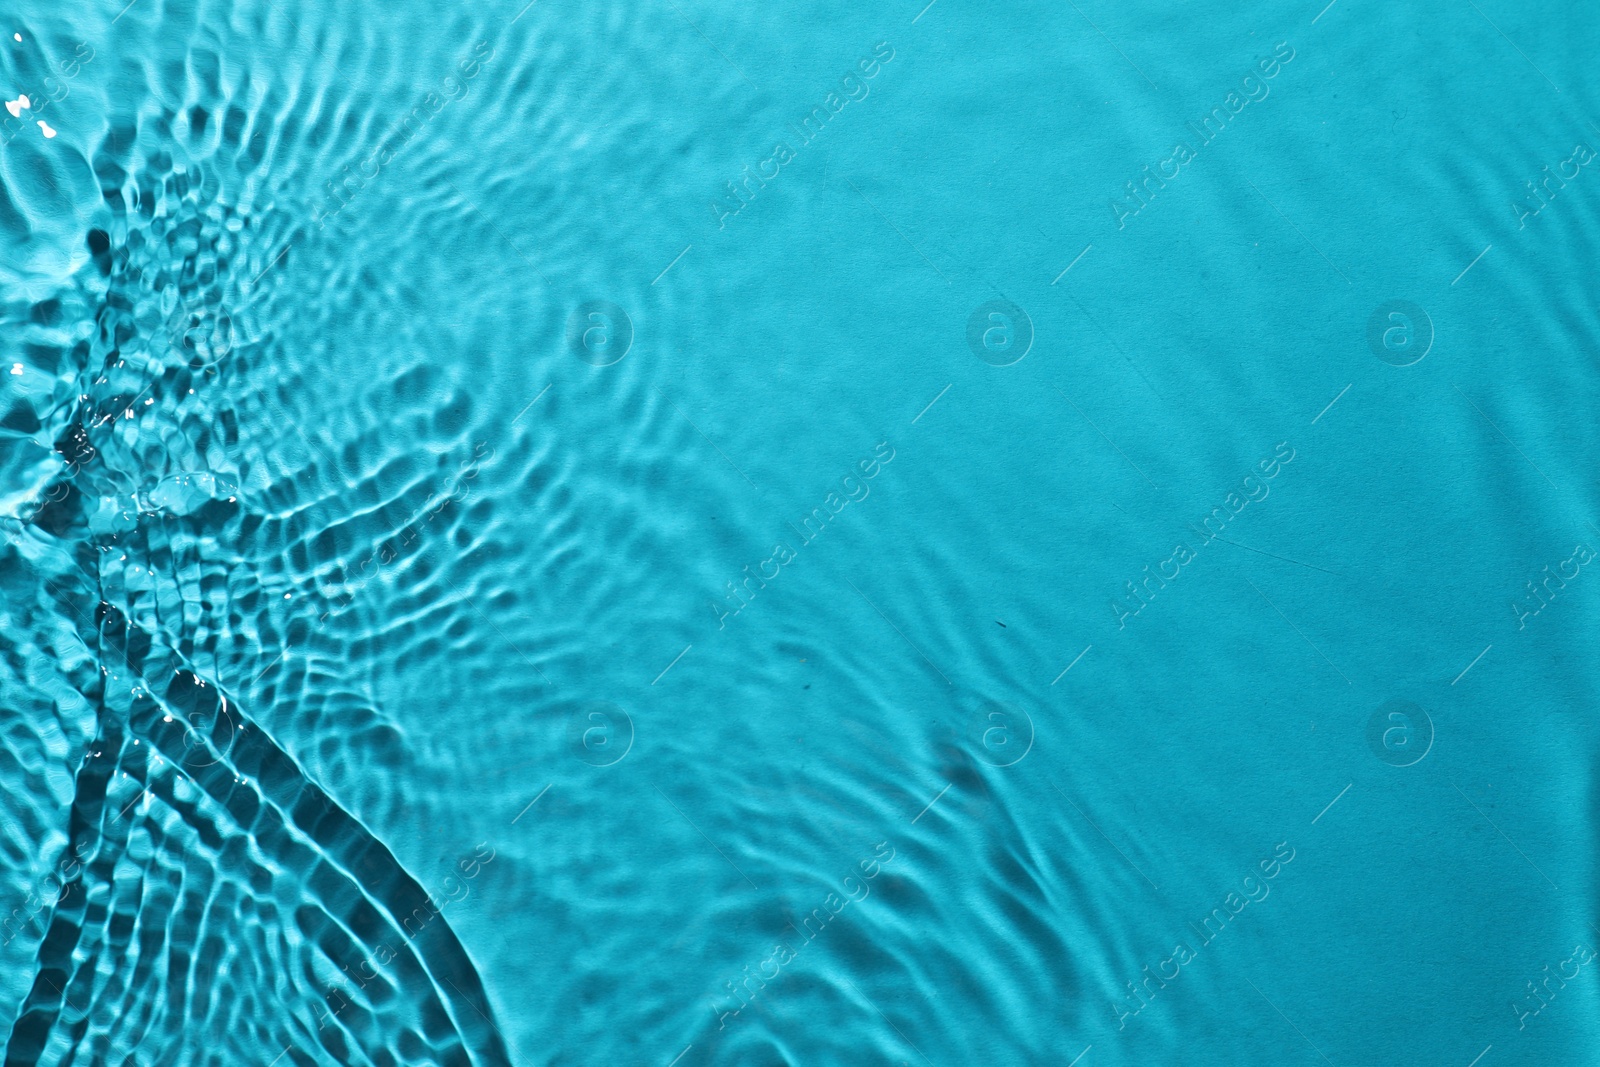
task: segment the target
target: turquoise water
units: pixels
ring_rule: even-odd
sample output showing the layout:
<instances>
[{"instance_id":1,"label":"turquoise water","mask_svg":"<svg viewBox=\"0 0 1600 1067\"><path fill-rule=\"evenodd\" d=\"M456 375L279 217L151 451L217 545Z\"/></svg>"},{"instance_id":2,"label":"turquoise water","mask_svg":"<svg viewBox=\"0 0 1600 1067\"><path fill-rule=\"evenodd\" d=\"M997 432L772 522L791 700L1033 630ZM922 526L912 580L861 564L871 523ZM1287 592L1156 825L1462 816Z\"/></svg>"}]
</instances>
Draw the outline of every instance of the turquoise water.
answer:
<instances>
[{"instance_id":1,"label":"turquoise water","mask_svg":"<svg viewBox=\"0 0 1600 1067\"><path fill-rule=\"evenodd\" d=\"M7 1064L423 1065L584 1064L1534 1065L1600 1062L1593 761L1597 597L1596 374L1600 12L1579 3L935 3L314 5L294 1L19 3L5 11L0 124L0 526L0 1026Z\"/></svg>"}]
</instances>

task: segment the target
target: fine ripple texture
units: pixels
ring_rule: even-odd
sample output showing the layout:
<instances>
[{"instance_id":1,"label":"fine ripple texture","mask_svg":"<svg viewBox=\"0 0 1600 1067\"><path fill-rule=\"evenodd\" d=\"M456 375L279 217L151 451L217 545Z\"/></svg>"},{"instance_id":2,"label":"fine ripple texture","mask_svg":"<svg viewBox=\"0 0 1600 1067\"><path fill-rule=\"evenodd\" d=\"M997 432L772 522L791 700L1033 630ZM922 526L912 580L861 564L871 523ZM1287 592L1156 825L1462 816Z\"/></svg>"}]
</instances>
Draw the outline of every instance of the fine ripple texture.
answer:
<instances>
[{"instance_id":1,"label":"fine ripple texture","mask_svg":"<svg viewBox=\"0 0 1600 1067\"><path fill-rule=\"evenodd\" d=\"M1505 204L1582 139L1600 149L1590 13L1479 6L988 4L307 3L302 0L21 1L0 17L0 98L0 176L0 1025L5 1065L219 1065L1188 1064L1444 1062L1577 1063L1596 1046L1592 995L1565 995L1524 1035L1504 1006L1585 931L1593 861L1593 595L1582 583L1551 605L1519 659L1503 599L1593 520L1596 202L1587 170L1523 226ZM1130 218L1105 205L1282 40L1295 47L1264 95ZM1174 579L1130 592L1281 441L1282 474ZM1374 707L1399 697L1435 708L1436 752L1405 770L1375 760L1363 732ZM1364 333L1373 308L1398 297L1427 306L1437 339L1414 369L1374 360ZM997 297L1028 309L1034 347L1005 367L974 355L968 317ZM1219 941L1201 924L1275 863L1269 894L1240 907ZM1158 983L1183 942L1197 957Z\"/></svg>"}]
</instances>

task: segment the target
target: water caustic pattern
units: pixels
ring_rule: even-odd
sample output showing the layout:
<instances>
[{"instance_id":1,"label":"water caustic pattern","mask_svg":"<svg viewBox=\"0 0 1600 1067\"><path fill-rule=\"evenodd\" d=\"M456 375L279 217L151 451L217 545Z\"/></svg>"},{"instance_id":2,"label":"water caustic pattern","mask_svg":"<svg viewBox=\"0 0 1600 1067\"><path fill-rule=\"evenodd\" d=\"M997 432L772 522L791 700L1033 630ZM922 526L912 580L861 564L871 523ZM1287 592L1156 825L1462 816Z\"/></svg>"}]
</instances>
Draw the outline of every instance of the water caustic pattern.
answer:
<instances>
[{"instance_id":1,"label":"water caustic pattern","mask_svg":"<svg viewBox=\"0 0 1600 1067\"><path fill-rule=\"evenodd\" d=\"M1593 1062L1600 1020L1594 880L1597 486L1596 267L1600 17L1586 5L996 2L309 4L296 0L21 1L0 14L0 1026L6 1065L989 1064L1532 1064Z\"/></svg>"}]
</instances>

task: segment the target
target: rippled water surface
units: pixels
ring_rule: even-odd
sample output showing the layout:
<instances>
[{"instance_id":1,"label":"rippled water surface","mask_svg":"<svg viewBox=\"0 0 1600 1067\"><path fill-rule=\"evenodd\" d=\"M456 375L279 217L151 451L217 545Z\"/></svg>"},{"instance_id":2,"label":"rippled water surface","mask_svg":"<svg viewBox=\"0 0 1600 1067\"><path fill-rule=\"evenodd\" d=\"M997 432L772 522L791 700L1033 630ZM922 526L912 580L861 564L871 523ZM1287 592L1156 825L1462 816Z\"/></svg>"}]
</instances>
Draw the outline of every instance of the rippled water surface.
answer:
<instances>
[{"instance_id":1,"label":"rippled water surface","mask_svg":"<svg viewBox=\"0 0 1600 1067\"><path fill-rule=\"evenodd\" d=\"M223 1065L1432 1064L1600 1063L1600 913L1595 912L1597 492L1600 13L1591 4L1003 2L309 4L301 0L20 1L0 22L0 1027L7 1064Z\"/></svg>"}]
</instances>

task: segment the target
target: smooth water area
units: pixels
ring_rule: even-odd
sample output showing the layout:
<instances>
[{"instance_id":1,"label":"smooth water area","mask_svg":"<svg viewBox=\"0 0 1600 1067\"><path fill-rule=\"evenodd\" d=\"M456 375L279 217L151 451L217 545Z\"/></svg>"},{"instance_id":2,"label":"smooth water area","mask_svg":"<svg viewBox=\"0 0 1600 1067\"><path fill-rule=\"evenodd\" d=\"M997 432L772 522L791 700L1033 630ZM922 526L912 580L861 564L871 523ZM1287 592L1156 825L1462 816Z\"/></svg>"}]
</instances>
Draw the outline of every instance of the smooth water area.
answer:
<instances>
[{"instance_id":1,"label":"smooth water area","mask_svg":"<svg viewBox=\"0 0 1600 1067\"><path fill-rule=\"evenodd\" d=\"M298 0L17 1L0 28L0 1027L6 1065L929 1065L1547 1064L1600 1062L1595 850L1596 409L1600 8L1578 3L935 2L311 4Z\"/></svg>"}]
</instances>

